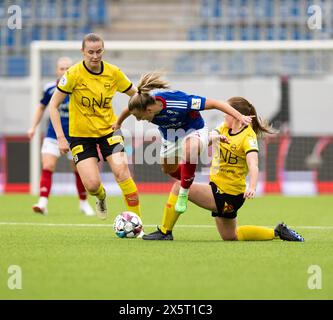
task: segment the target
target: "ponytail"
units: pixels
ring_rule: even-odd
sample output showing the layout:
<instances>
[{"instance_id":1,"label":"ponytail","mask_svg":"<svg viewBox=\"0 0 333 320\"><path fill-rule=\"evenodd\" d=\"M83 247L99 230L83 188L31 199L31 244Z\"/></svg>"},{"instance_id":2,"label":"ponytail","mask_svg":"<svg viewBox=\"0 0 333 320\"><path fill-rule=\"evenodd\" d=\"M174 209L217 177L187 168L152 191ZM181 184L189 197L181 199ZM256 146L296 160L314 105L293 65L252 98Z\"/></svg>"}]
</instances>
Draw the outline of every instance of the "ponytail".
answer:
<instances>
[{"instance_id":1,"label":"ponytail","mask_svg":"<svg viewBox=\"0 0 333 320\"><path fill-rule=\"evenodd\" d=\"M159 71L155 71L150 73L144 74L140 79L137 88L138 88L138 92L130 98L128 106L130 112L135 109L141 111L145 111L148 106L155 103L155 99L149 94L151 90L160 89L167 89L170 87L168 82L161 79L163 73Z\"/></svg>"}]
</instances>

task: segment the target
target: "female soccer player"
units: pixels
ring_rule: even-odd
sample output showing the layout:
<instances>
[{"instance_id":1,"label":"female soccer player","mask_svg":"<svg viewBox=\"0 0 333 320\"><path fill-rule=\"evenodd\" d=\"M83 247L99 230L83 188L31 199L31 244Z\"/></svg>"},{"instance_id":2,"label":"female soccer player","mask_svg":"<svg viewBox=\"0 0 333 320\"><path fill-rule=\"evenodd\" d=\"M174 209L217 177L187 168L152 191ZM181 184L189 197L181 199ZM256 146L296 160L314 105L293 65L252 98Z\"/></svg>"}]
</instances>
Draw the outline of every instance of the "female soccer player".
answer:
<instances>
[{"instance_id":1,"label":"female soccer player","mask_svg":"<svg viewBox=\"0 0 333 320\"><path fill-rule=\"evenodd\" d=\"M43 143L41 152L42 154L42 171L40 181L40 197L38 203L32 207L34 212L43 214L47 214L48 210L47 205L52 183L52 175L55 170L57 161L60 156L60 151L57 142L56 134L50 121ZM59 80L70 66L72 63L71 59L67 57L62 57L58 59L56 67L56 73L58 80L47 84L44 90L44 94L36 111L33 120L32 126L28 132L28 137L32 139L45 111L47 105L48 105L54 91ZM88 201L86 192L79 175L76 169L73 161L70 162L76 179L76 186L80 201L80 209L85 215L90 216L95 214ZM68 108L69 98L67 95L60 107L60 114L61 122L66 138L69 139L68 132ZM72 160L71 155L69 155L69 160Z\"/></svg>"},{"instance_id":2,"label":"female soccer player","mask_svg":"<svg viewBox=\"0 0 333 320\"><path fill-rule=\"evenodd\" d=\"M98 155L97 146L98 144L103 158L107 161L124 196L128 210L141 216L137 187L131 177L124 151L122 132L111 129L112 125L117 119L112 107L112 99L117 91L124 93L131 96L138 92L136 88L119 68L102 60L104 49L104 41L99 35L91 33L85 36L82 43L83 60L70 68L60 80L50 102L50 115L57 137L61 153L68 153L69 145L63 131L58 110L59 106L68 93L70 95L69 110L69 126L70 146L76 166L86 190L92 195L97 196L96 209L97 215L102 219L107 218L106 194L102 184L98 167Z\"/></svg>"},{"instance_id":3,"label":"female soccer player","mask_svg":"<svg viewBox=\"0 0 333 320\"><path fill-rule=\"evenodd\" d=\"M162 145L160 153L162 166L162 170L173 177L181 180L181 184L175 208L178 213L186 212L189 189L194 179L195 171L198 160L199 154L205 150L208 140L208 130L200 113L204 110L216 109L226 113L238 120L240 126L247 125L251 122L251 117L243 115L233 108L227 103L195 95L189 95L180 91L160 91L153 93L150 92L155 89L168 89L170 84L160 79L161 73L155 72L146 74L142 77L138 85L138 92L130 98L128 108L123 111L114 127L116 129L120 127L125 118L132 114L139 120L145 120L157 124L162 136Z\"/></svg>"},{"instance_id":4,"label":"female soccer player","mask_svg":"<svg viewBox=\"0 0 333 320\"><path fill-rule=\"evenodd\" d=\"M189 196L190 201L205 209L212 211L219 234L223 240L271 240L278 236L283 240L304 242L302 237L282 223L278 224L275 229L257 226L243 226L237 227L237 213L244 203L245 199L250 199L255 197L258 175L258 150L257 135L261 136L272 131L267 124L263 123L258 119L256 110L252 104L242 97L233 97L228 100L229 104L243 115L252 116L252 125L244 126L237 120L226 114L224 123L216 129L215 144L214 153L210 173L210 185L205 184L193 183L190 189ZM173 240L172 230L179 216L175 209L175 205L179 188L179 181L173 187L164 210L162 225L156 232L143 236L143 240ZM246 190L246 175L249 175L249 184Z\"/></svg>"}]
</instances>

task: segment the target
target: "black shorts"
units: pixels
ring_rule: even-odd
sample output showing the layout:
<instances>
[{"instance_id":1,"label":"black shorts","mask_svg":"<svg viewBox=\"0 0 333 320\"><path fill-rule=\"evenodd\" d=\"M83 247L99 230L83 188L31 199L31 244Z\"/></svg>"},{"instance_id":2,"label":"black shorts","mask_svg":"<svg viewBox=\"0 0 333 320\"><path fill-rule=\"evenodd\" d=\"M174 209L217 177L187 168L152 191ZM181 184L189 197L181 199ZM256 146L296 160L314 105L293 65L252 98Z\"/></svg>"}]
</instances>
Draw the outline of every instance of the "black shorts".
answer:
<instances>
[{"instance_id":1,"label":"black shorts","mask_svg":"<svg viewBox=\"0 0 333 320\"><path fill-rule=\"evenodd\" d=\"M242 206L245 200L243 196L245 195L243 193L236 195L232 195L225 193L220 193L220 192L216 185L212 182L210 182L211 187L215 201L217 209L217 212L212 212L212 216L215 217L221 217L229 219L233 219L237 217L237 212Z\"/></svg>"},{"instance_id":2,"label":"black shorts","mask_svg":"<svg viewBox=\"0 0 333 320\"><path fill-rule=\"evenodd\" d=\"M94 157L99 160L97 145L99 145L99 148L105 162L109 155L119 152L124 152L124 141L121 130L118 130L105 136L97 138L77 137L71 137L70 148L73 156L73 160L76 164L80 161L89 158Z\"/></svg>"}]
</instances>

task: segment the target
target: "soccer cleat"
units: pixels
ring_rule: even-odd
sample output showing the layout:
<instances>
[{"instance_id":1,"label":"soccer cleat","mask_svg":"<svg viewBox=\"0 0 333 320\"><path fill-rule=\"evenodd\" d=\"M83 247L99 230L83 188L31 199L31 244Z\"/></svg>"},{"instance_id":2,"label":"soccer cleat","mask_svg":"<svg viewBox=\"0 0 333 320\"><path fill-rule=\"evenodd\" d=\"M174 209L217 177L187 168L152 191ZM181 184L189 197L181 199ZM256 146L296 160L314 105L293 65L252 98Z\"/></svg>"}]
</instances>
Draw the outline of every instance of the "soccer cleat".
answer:
<instances>
[{"instance_id":1,"label":"soccer cleat","mask_svg":"<svg viewBox=\"0 0 333 320\"><path fill-rule=\"evenodd\" d=\"M32 208L35 213L39 213L43 215L47 215L48 213L47 207L44 207L38 204L35 204Z\"/></svg>"},{"instance_id":2,"label":"soccer cleat","mask_svg":"<svg viewBox=\"0 0 333 320\"><path fill-rule=\"evenodd\" d=\"M81 200L80 203L80 211L84 213L87 216L94 216L95 214L94 210L93 210L88 201Z\"/></svg>"},{"instance_id":3,"label":"soccer cleat","mask_svg":"<svg viewBox=\"0 0 333 320\"><path fill-rule=\"evenodd\" d=\"M177 201L175 205L175 211L180 214L183 213L187 210L188 194L179 194L178 197Z\"/></svg>"},{"instance_id":4,"label":"soccer cleat","mask_svg":"<svg viewBox=\"0 0 333 320\"><path fill-rule=\"evenodd\" d=\"M106 219L108 214L107 211L106 198L102 199L104 200L99 200L99 198L96 202L96 213L99 218L103 220L105 220Z\"/></svg>"},{"instance_id":5,"label":"soccer cleat","mask_svg":"<svg viewBox=\"0 0 333 320\"><path fill-rule=\"evenodd\" d=\"M280 239L287 241L293 241L304 242L304 238L295 231L289 228L286 224L282 222L277 225L274 230L275 231L275 235L280 237Z\"/></svg>"},{"instance_id":6,"label":"soccer cleat","mask_svg":"<svg viewBox=\"0 0 333 320\"><path fill-rule=\"evenodd\" d=\"M173 240L173 236L171 231L168 231L166 234L164 233L157 227L158 230L152 233L145 235L142 236L142 239L145 240Z\"/></svg>"},{"instance_id":7,"label":"soccer cleat","mask_svg":"<svg viewBox=\"0 0 333 320\"><path fill-rule=\"evenodd\" d=\"M144 230L141 230L141 231L137 237L137 238L141 238L145 235Z\"/></svg>"}]
</instances>

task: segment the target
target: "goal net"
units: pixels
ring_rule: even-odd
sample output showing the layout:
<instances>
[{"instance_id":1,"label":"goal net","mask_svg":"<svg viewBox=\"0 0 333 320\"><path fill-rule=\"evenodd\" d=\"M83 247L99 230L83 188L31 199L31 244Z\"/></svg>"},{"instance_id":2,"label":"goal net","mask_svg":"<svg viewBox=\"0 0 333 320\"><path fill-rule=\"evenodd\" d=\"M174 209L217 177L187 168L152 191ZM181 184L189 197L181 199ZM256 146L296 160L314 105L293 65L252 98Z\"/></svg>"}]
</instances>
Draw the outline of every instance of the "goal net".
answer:
<instances>
[{"instance_id":1,"label":"goal net","mask_svg":"<svg viewBox=\"0 0 333 320\"><path fill-rule=\"evenodd\" d=\"M225 100L232 96L244 96L255 106L260 116L271 121L280 132L278 135L260 140L260 173L258 193L310 194L333 192L333 127L331 123L333 94L333 41L267 41L223 42L157 41L105 42L104 60L120 67L136 85L141 74L158 69L164 69L171 88L215 99ZM159 161L159 135L154 125L137 121L131 116L123 124L123 130L131 171L141 192L162 192L170 190L172 180L161 172ZM47 82L55 79L54 71L56 60L62 56L70 56L75 63L81 60L80 41L39 41L31 43L31 114L34 113L41 97L43 85ZM31 142L30 155L30 173L31 193L38 194L41 163L40 152L41 143L45 126L45 122ZM71 173L69 163L65 156L59 160L52 188L52 193L75 193L74 177ZM201 156L196 176L196 181L209 181L210 153ZM102 178L109 193L120 193L108 166L101 164ZM204 111L202 114L209 128L213 129L223 121L223 114L216 111ZM128 99L127 95L117 94L113 101L114 110L118 116L127 103Z\"/></svg>"}]
</instances>

